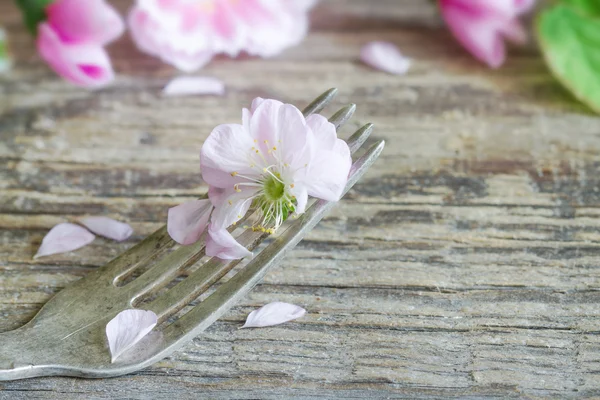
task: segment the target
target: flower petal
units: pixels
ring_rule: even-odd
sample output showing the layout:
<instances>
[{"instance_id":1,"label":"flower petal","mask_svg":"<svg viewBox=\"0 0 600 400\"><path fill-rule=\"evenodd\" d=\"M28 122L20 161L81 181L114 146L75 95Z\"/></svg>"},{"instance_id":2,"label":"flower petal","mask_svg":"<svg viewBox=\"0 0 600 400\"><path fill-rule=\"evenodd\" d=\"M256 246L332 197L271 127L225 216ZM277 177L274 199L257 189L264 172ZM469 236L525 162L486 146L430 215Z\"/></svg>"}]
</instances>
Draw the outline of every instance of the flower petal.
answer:
<instances>
[{"instance_id":1,"label":"flower petal","mask_svg":"<svg viewBox=\"0 0 600 400\"><path fill-rule=\"evenodd\" d=\"M204 95L223 95L225 92L225 87L223 82L217 78L207 77L188 77L184 76L182 77L178 77L170 81L163 90L163 95L168 96Z\"/></svg>"},{"instance_id":2,"label":"flower petal","mask_svg":"<svg viewBox=\"0 0 600 400\"><path fill-rule=\"evenodd\" d=\"M213 229L219 228L225 229L242 218L247 212L252 202L253 195L257 192L258 188L242 188L239 192L232 190L227 191L219 196L220 202L215 205L215 210L211 218Z\"/></svg>"},{"instance_id":3,"label":"flower petal","mask_svg":"<svg viewBox=\"0 0 600 400\"><path fill-rule=\"evenodd\" d=\"M236 172L242 174L246 172L252 174L250 160L250 153L255 144L250 136L242 125L234 124L224 124L216 127L211 133L204 143L201 150L201 167L203 171L203 178L206 182L212 185L223 188L227 188L230 184L219 179L219 176L212 176L204 173L205 170L210 170L214 172L219 172L223 175Z\"/></svg>"},{"instance_id":4,"label":"flower petal","mask_svg":"<svg viewBox=\"0 0 600 400\"><path fill-rule=\"evenodd\" d=\"M340 198L346 185L351 165L350 159L334 151L324 150L320 150L311 163L306 182L308 194L315 197L329 201L338 201Z\"/></svg>"},{"instance_id":5,"label":"flower petal","mask_svg":"<svg viewBox=\"0 0 600 400\"><path fill-rule=\"evenodd\" d=\"M308 195L307 188L302 184L297 183L294 187L289 189L289 193L294 196L296 200L295 213L297 215L304 214L308 200Z\"/></svg>"},{"instance_id":6,"label":"flower petal","mask_svg":"<svg viewBox=\"0 0 600 400\"><path fill-rule=\"evenodd\" d=\"M391 43L387 42L374 41L365 45L361 50L360 56L362 61L374 68L393 74L401 75L406 73L409 69L411 65L411 60L402 55L396 46Z\"/></svg>"},{"instance_id":7,"label":"flower petal","mask_svg":"<svg viewBox=\"0 0 600 400\"><path fill-rule=\"evenodd\" d=\"M111 362L114 362L119 356L132 347L151 331L157 325L157 316L154 312L134 309L130 309L121 312L106 325L106 334L108 341L111 354Z\"/></svg>"},{"instance_id":8,"label":"flower petal","mask_svg":"<svg viewBox=\"0 0 600 400\"><path fill-rule=\"evenodd\" d=\"M69 223L61 223L52 228L44 238L34 258L72 251L80 248L92 242L96 237L86 229L78 225Z\"/></svg>"},{"instance_id":9,"label":"flower petal","mask_svg":"<svg viewBox=\"0 0 600 400\"><path fill-rule=\"evenodd\" d=\"M305 309L296 305L282 302L273 302L264 306L257 310L251 312L248 316L246 322L242 328L257 327L266 327L281 324L304 316L307 313Z\"/></svg>"},{"instance_id":10,"label":"flower petal","mask_svg":"<svg viewBox=\"0 0 600 400\"><path fill-rule=\"evenodd\" d=\"M108 56L106 52L100 45L92 44L80 44L63 42L58 35L48 23L41 23L38 27L38 35L36 44L39 52L42 57L55 72L70 82L83 87L96 88L105 86L114 79L114 73Z\"/></svg>"},{"instance_id":11,"label":"flower petal","mask_svg":"<svg viewBox=\"0 0 600 400\"><path fill-rule=\"evenodd\" d=\"M123 20L115 9L108 4L103 0L54 0L46 9L49 24L53 27L64 40L71 42L87 42L100 45L104 45L116 39L124 32L125 26Z\"/></svg>"},{"instance_id":12,"label":"flower petal","mask_svg":"<svg viewBox=\"0 0 600 400\"><path fill-rule=\"evenodd\" d=\"M92 232L99 235L118 241L123 241L129 238L133 232L133 230L130 225L115 220L107 217L99 216L93 216L81 219L80 222Z\"/></svg>"},{"instance_id":13,"label":"flower petal","mask_svg":"<svg viewBox=\"0 0 600 400\"><path fill-rule=\"evenodd\" d=\"M253 254L250 251L236 241L234 237L225 229L214 228L211 223L209 227L209 235L206 241L206 255L213 257L217 257L224 260L229 260L240 259Z\"/></svg>"},{"instance_id":14,"label":"flower petal","mask_svg":"<svg viewBox=\"0 0 600 400\"><path fill-rule=\"evenodd\" d=\"M183 245L188 245L197 242L202 234L206 229L211 212L213 209L211 201L207 199L202 200L194 200L183 203L178 206L170 208L168 212L168 221L167 226L168 232L172 239Z\"/></svg>"}]
</instances>

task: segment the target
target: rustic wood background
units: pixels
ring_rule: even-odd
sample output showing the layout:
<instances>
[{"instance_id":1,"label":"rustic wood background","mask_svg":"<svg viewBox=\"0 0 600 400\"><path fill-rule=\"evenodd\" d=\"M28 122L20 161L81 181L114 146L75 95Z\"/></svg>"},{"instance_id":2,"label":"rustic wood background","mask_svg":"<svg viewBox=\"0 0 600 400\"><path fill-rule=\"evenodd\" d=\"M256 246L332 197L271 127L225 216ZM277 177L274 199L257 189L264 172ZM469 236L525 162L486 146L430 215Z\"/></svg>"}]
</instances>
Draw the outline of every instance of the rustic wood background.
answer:
<instances>
[{"instance_id":1,"label":"rustic wood background","mask_svg":"<svg viewBox=\"0 0 600 400\"><path fill-rule=\"evenodd\" d=\"M216 60L200 73L224 79L229 90L225 97L162 98L161 89L175 73L173 69L135 51L127 37L109 48L119 75L114 87L96 92L81 90L61 81L40 61L11 1L0 1L0 24L7 28L16 60L14 71L0 79L0 332L26 323L51 296L137 242L164 223L167 208L206 191L198 172L198 148L217 123L240 121L240 110L256 96L276 98L302 106L329 86L341 88L336 108L350 101L359 104L353 126L371 121L377 125L375 137L387 139L386 152L371 172L318 228L236 308L187 347L152 367L130 376L103 380L49 378L0 383L1 399L70 398L217 398L350 398L549 397L560 398L600 396L600 199L599 182L600 120L574 101L550 76L534 46L513 50L506 65L495 72L477 63L452 40L430 2L410 0L323 0L313 13L313 31L303 44L272 60ZM54 224L87 214L106 215L131 222L137 233L122 245L102 239L75 253L31 260L42 238ZM408 75L399 78L371 70L356 60L361 45L375 38L393 41L416 62ZM267 329L237 330L250 310L276 299L307 307L309 314L297 322ZM115 1L124 11L131 2Z\"/></svg>"}]
</instances>

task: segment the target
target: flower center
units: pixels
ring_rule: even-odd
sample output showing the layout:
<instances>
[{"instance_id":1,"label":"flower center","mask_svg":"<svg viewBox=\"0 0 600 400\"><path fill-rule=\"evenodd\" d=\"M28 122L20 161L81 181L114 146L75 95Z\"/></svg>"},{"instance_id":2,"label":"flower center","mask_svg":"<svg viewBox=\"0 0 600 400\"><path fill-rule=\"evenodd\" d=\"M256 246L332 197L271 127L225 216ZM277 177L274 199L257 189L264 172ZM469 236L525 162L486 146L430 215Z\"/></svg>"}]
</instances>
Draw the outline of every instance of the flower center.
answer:
<instances>
[{"instance_id":1,"label":"flower center","mask_svg":"<svg viewBox=\"0 0 600 400\"><path fill-rule=\"evenodd\" d=\"M272 202L276 202L282 199L284 195L285 189L285 185L281 181L277 180L273 177L269 177L264 183L264 195L266 199Z\"/></svg>"}]
</instances>

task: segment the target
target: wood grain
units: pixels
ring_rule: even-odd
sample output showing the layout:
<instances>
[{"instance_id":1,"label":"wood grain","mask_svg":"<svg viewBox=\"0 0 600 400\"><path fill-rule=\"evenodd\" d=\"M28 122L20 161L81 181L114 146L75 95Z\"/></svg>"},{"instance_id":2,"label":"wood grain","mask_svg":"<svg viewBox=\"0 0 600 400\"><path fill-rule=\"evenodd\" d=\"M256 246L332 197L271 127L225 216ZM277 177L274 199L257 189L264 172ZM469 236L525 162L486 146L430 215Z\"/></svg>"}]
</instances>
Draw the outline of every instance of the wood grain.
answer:
<instances>
[{"instance_id":1,"label":"wood grain","mask_svg":"<svg viewBox=\"0 0 600 400\"><path fill-rule=\"evenodd\" d=\"M359 109L345 135L362 122L376 123L375 139L387 139L384 157L316 230L235 309L181 351L138 374L107 380L52 378L0 383L0 399L127 398L245 398L571 398L600 396L600 161L600 120L569 97L550 77L534 47L514 49L505 67L493 72L478 64L457 45L443 27L431 3L411 0L323 0L313 13L313 30L304 43L273 59L216 60L200 73L224 79L229 90L225 97L162 98L159 92L175 71L136 51L127 37L109 48L119 75L114 87L96 92L80 90L60 80L41 63L11 1L0 4L0 24L8 29L17 67L0 81L0 332L24 324L55 293L131 246L164 222L167 208L206 191L198 173L198 148L216 124L240 121L240 109L257 96L274 97L301 106L332 85L341 89L336 107L354 101ZM88 214L107 215L131 222L137 233L121 245L100 239L78 252L35 260L31 258L44 235L54 224ZM370 70L356 61L361 44L374 39L391 40L416 62L407 76L396 77ZM275 299L305 306L310 313L295 323L265 329L237 330L248 311ZM125 11L130 2L114 1Z\"/></svg>"}]
</instances>

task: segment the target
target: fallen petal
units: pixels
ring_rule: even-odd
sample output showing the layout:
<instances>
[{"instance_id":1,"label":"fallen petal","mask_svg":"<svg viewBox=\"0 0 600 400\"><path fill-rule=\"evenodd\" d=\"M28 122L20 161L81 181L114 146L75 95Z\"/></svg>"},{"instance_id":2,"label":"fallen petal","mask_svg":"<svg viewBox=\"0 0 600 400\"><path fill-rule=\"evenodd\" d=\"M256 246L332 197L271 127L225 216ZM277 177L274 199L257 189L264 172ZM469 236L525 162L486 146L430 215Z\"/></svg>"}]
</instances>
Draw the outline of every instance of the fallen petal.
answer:
<instances>
[{"instance_id":1,"label":"fallen petal","mask_svg":"<svg viewBox=\"0 0 600 400\"><path fill-rule=\"evenodd\" d=\"M154 312L142 310L130 309L121 312L106 325L106 334L108 339L111 356L111 362L114 362L119 356L132 347L151 331L157 325L157 316Z\"/></svg>"},{"instance_id":2,"label":"fallen petal","mask_svg":"<svg viewBox=\"0 0 600 400\"><path fill-rule=\"evenodd\" d=\"M304 316L307 313L305 309L296 305L282 302L273 302L264 306L257 310L251 312L248 316L246 322L242 328L255 327L263 327L281 324Z\"/></svg>"},{"instance_id":3,"label":"fallen petal","mask_svg":"<svg viewBox=\"0 0 600 400\"><path fill-rule=\"evenodd\" d=\"M360 57L363 62L372 67L389 73L401 75L406 73L409 69L411 65L411 60L401 54L397 47L391 43L375 41L367 44L361 49Z\"/></svg>"},{"instance_id":4,"label":"fallen petal","mask_svg":"<svg viewBox=\"0 0 600 400\"><path fill-rule=\"evenodd\" d=\"M131 226L125 223L117 221L107 217L99 216L82 218L80 222L91 231L96 234L118 241L123 241L129 238L133 232Z\"/></svg>"},{"instance_id":5,"label":"fallen petal","mask_svg":"<svg viewBox=\"0 0 600 400\"><path fill-rule=\"evenodd\" d=\"M223 82L217 78L207 77L188 77L184 76L175 78L168 83L163 90L163 96L177 96L200 95L223 95L225 92L225 87Z\"/></svg>"},{"instance_id":6,"label":"fallen petal","mask_svg":"<svg viewBox=\"0 0 600 400\"><path fill-rule=\"evenodd\" d=\"M52 228L44 238L34 258L72 251L80 248L92 242L95 238L94 234L93 234L86 229L78 225L69 223L61 223Z\"/></svg>"}]
</instances>

